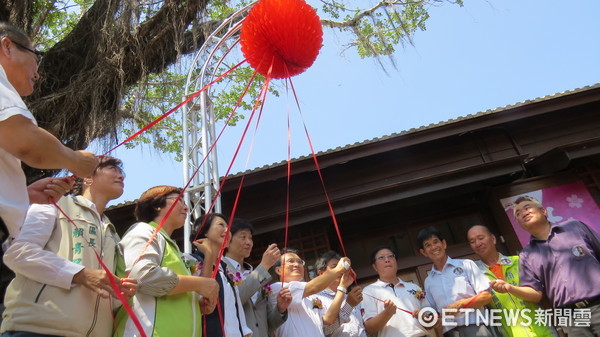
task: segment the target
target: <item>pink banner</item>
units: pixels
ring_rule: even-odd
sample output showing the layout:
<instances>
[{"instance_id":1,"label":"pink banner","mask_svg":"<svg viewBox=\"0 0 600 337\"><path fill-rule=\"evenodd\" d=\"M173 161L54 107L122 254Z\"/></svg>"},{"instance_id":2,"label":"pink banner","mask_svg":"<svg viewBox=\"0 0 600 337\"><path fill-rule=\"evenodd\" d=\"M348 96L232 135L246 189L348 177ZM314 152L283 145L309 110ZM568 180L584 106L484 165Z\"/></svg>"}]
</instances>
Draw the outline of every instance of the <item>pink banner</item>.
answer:
<instances>
[{"instance_id":1,"label":"pink banner","mask_svg":"<svg viewBox=\"0 0 600 337\"><path fill-rule=\"evenodd\" d=\"M530 234L521 228L513 214L514 202L518 197L526 195L530 196L540 201L543 206L547 209L549 221L553 223L559 223L571 220L578 220L587 224L598 232L600 232L600 209L585 186L582 182L577 182L566 184L533 191L502 199L500 201L515 230L520 242L524 246L529 243Z\"/></svg>"}]
</instances>

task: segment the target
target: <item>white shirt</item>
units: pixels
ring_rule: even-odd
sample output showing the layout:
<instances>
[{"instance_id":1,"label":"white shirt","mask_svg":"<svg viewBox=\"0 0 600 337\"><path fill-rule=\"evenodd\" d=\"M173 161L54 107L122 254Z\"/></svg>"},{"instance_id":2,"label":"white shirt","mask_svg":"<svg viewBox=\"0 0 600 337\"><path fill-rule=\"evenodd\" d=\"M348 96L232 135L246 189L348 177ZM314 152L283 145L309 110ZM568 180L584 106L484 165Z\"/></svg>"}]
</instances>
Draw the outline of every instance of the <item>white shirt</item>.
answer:
<instances>
[{"instance_id":1,"label":"white shirt","mask_svg":"<svg viewBox=\"0 0 600 337\"><path fill-rule=\"evenodd\" d=\"M0 216L7 226L9 233L9 238L16 237L23 222L26 214L29 203L29 199L26 186L26 179L21 167L21 161L0 147ZM4 68L0 64L0 123L13 116L21 115L32 120L33 123L37 125L35 119L17 92L7 78Z\"/></svg>"},{"instance_id":2,"label":"white shirt","mask_svg":"<svg viewBox=\"0 0 600 337\"><path fill-rule=\"evenodd\" d=\"M313 295L303 298L306 282L296 281L283 284L283 287L289 287L293 299L288 307L288 319L275 331L276 337L313 337L324 336L322 329L323 326L320 312L313 300L316 302L317 296ZM282 282L271 283L272 296L269 296L269 299L273 305L276 305L277 296L282 287Z\"/></svg>"},{"instance_id":3,"label":"white shirt","mask_svg":"<svg viewBox=\"0 0 600 337\"><path fill-rule=\"evenodd\" d=\"M53 232L58 214L58 209L53 205L32 204L28 212L20 232L6 252L4 260L7 266L17 273L36 281L69 290L73 285L72 280L74 275L86 267L73 262L44 249ZM81 198L95 211L97 212L95 205L85 198ZM104 227L107 221L107 217L102 217Z\"/></svg>"},{"instance_id":4,"label":"white shirt","mask_svg":"<svg viewBox=\"0 0 600 337\"><path fill-rule=\"evenodd\" d=\"M453 259L448 257L442 271L438 271L434 266L425 281L426 297L431 306L439 312L448 305L458 300L471 297L490 288L489 284L489 280L480 270L472 260L464 259ZM455 316L454 321L460 326L465 325L465 315L460 313ZM454 326L444 326L444 332L454 328ZM470 313L470 317L475 317L476 313Z\"/></svg>"},{"instance_id":5,"label":"white shirt","mask_svg":"<svg viewBox=\"0 0 600 337\"><path fill-rule=\"evenodd\" d=\"M235 265L235 272L239 272L243 281L244 280L251 274L253 270L252 266L250 266L247 264L245 265L249 266L249 269L243 269L242 271L242 265L241 265L235 260L229 257L225 256L223 258L228 260L234 267ZM251 297L252 302L256 304L257 297L258 299L259 292L255 292Z\"/></svg>"},{"instance_id":6,"label":"white shirt","mask_svg":"<svg viewBox=\"0 0 600 337\"><path fill-rule=\"evenodd\" d=\"M230 285L222 265L219 265L219 274L223 283L223 298L224 306L223 310L224 314L224 324L225 336L230 337L241 337L239 328L241 325L243 336L252 335L253 331L247 326L243 305L239 296L239 289L237 289L237 285L233 285L236 289L235 293ZM244 277L240 280L235 274L239 272L236 270L230 270L229 275L235 283L243 281ZM188 254L183 253L187 259L196 259ZM198 295L199 299L201 299L202 295ZM237 315L236 312L236 301L237 303ZM199 275L199 271L194 275ZM236 262L230 259L231 261Z\"/></svg>"},{"instance_id":7,"label":"white shirt","mask_svg":"<svg viewBox=\"0 0 600 337\"><path fill-rule=\"evenodd\" d=\"M359 303L356 307L353 307L344 300L341 306L338 318L335 323L331 324L329 327L324 326L324 332L326 336L337 337L367 337L363 323L361 313L361 308ZM336 294L335 292L329 289L326 289L315 295L321 299L323 306L322 313L325 314L330 307Z\"/></svg>"},{"instance_id":8,"label":"white shirt","mask_svg":"<svg viewBox=\"0 0 600 337\"><path fill-rule=\"evenodd\" d=\"M247 327L243 306L239 295L239 291L235 284L236 291L234 292L232 287L228 284L228 280L221 265L219 271L223 284L224 299L225 307L223 308L224 316L225 336L232 337L240 336L240 325L241 325L243 336L252 335L253 331ZM238 281L235 275L236 271L229 271L234 282ZM236 301L237 303L237 314L236 311ZM239 316L239 322L237 321Z\"/></svg>"},{"instance_id":9,"label":"white shirt","mask_svg":"<svg viewBox=\"0 0 600 337\"><path fill-rule=\"evenodd\" d=\"M384 309L384 300L390 300L400 309L412 312L422 308L426 304L425 295L419 286L411 282L404 282L398 277L397 282L392 288L388 282L378 280L363 289L363 298L362 305L364 309L364 315L363 317L365 322L381 313ZM427 336L427 330L419 324L417 320L410 314L401 310L397 310L387 323L386 326L377 333L377 337Z\"/></svg>"}]
</instances>

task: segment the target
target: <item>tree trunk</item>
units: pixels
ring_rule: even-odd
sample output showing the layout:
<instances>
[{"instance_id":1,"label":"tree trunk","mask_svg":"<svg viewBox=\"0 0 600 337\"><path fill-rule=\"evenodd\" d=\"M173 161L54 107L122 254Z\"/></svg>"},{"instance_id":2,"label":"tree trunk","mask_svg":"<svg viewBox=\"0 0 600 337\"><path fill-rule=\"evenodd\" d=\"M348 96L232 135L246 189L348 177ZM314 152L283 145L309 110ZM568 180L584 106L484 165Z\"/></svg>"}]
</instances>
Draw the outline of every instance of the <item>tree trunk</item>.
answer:
<instances>
[{"instance_id":1,"label":"tree trunk","mask_svg":"<svg viewBox=\"0 0 600 337\"><path fill-rule=\"evenodd\" d=\"M126 0L96 0L68 35L48 50L39 68L40 78L33 94L25 99L28 106L38 121L39 126L49 131L72 149L85 149L93 139L107 137L116 142L117 128L122 119L118 108L128 88L142 80L149 74L162 72L176 61L180 55L190 53L198 49L204 41L207 29L214 27L214 22L204 21L202 13L210 0L193 0L165 1L155 14L138 24L133 24L139 12L134 11L138 1ZM13 0L0 3L0 20L7 21L25 30L35 40L33 23L34 17L32 8L34 1ZM26 169L29 181L55 173L50 170L43 171Z\"/></svg>"}]
</instances>

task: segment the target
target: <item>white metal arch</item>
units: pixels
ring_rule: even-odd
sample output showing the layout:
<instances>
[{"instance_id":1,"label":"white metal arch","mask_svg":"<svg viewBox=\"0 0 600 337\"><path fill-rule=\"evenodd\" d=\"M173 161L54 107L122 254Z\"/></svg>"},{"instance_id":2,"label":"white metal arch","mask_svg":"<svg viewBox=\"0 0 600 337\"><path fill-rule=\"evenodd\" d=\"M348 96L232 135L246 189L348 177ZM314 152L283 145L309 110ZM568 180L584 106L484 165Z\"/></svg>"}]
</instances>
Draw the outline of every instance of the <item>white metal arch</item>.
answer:
<instances>
[{"instance_id":1,"label":"white metal arch","mask_svg":"<svg viewBox=\"0 0 600 337\"><path fill-rule=\"evenodd\" d=\"M183 106L183 176L184 184L188 182L193 173L198 169L199 165L203 165L190 184L184 195L184 199L187 205L191 205L190 214L196 218L207 212L219 186L219 178L216 146L208 153L215 140L215 119L211 97L213 97L212 88L208 88L189 103ZM225 58L236 46L239 42L239 33L241 25L249 10L255 4L252 3L234 13L228 18L206 38L205 42L196 54L191 64L186 83L185 92L186 97L202 88L221 74L216 73ZM192 245L188 239L191 233L191 224L187 223L184 229L184 251L189 253ZM221 212L220 196L216 198L213 211ZM207 159L202 163L203 157Z\"/></svg>"}]
</instances>

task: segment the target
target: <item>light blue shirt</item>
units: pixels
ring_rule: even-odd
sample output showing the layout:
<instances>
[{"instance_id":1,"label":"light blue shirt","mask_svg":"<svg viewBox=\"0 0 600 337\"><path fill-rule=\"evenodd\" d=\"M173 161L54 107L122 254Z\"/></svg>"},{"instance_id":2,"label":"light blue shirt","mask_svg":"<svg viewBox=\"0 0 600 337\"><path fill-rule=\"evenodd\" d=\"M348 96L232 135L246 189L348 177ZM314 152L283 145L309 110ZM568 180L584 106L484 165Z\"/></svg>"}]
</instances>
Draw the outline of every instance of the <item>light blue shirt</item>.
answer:
<instances>
[{"instance_id":1,"label":"light blue shirt","mask_svg":"<svg viewBox=\"0 0 600 337\"><path fill-rule=\"evenodd\" d=\"M425 286L426 298L431 306L439 312L450 304L458 300L471 297L481 292L489 289L489 280L480 270L472 260L464 259L453 259L448 257L446 263L441 271L437 270L434 265L425 281ZM459 327L465 324L465 318L464 314L457 314L454 319ZM470 320L469 325L474 324L476 312L469 313ZM444 326L444 332L450 330L453 326Z\"/></svg>"}]
</instances>

